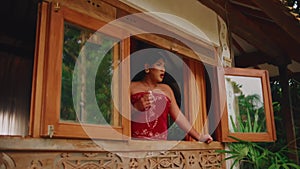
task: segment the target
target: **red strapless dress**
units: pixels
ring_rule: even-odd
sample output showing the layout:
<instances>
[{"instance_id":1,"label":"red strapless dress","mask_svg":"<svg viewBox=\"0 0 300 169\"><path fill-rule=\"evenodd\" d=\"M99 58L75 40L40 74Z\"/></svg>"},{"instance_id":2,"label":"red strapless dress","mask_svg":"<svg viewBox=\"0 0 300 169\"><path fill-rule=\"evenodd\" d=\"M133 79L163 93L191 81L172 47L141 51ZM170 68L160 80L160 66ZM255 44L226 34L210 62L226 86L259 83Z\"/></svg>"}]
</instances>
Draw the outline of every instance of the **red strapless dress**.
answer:
<instances>
[{"instance_id":1,"label":"red strapless dress","mask_svg":"<svg viewBox=\"0 0 300 169\"><path fill-rule=\"evenodd\" d=\"M139 139L160 140L166 140L168 132L167 134L168 125L167 127L168 115L169 111L171 102L169 98L163 94L161 93L154 93L153 91L154 101L151 107L147 110L143 111L139 111L137 110L132 106L131 125L131 134L133 139ZM137 101L147 92L140 92L132 95L131 96L131 101L132 105Z\"/></svg>"}]
</instances>

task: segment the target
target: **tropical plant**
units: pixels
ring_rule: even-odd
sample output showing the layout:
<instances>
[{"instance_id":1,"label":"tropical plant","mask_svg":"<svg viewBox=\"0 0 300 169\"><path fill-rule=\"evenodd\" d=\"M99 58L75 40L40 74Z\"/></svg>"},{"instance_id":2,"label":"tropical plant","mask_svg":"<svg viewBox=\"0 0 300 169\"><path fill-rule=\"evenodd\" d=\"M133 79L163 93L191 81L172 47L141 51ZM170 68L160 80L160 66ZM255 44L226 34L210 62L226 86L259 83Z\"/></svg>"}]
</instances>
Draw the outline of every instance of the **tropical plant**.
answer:
<instances>
[{"instance_id":1,"label":"tropical plant","mask_svg":"<svg viewBox=\"0 0 300 169\"><path fill-rule=\"evenodd\" d=\"M295 153L295 151L288 149L288 144L285 138L285 123L282 119L280 114L281 106L279 102L282 94L282 91L278 81L272 81L271 84L273 103L273 107L276 126L277 141L270 143L254 143L241 140L237 139L233 137L232 138L239 141L236 143L228 143L228 150L221 150L217 152L226 154L227 156L223 161L232 160L231 168L239 164L240 168L245 169L276 169L281 168L285 169L292 168L299 169L300 166L296 164L290 159L288 157L289 154ZM292 92L291 91L293 105L296 111L300 110L295 107L300 107L297 103L299 102L300 90L300 83L293 79L292 78L289 82Z\"/></svg>"},{"instance_id":2,"label":"tropical plant","mask_svg":"<svg viewBox=\"0 0 300 169\"><path fill-rule=\"evenodd\" d=\"M281 118L278 114L281 108L280 103L276 100L278 97L275 98L273 104L273 109L275 113L276 130L277 138L278 138L276 142L268 143L255 143L245 141L229 136L239 142L233 143L228 143L228 150L220 150L217 152L225 154L228 156L223 161L232 160L231 169L238 165L242 169L281 169L279 168L287 169L291 168L298 169L300 168L300 166L296 164L290 159L288 157L289 154L295 153L295 151L287 149L289 144L286 142L285 135L284 124ZM276 93L279 97L281 94L280 89L277 82L271 85L273 93ZM298 87L295 93L299 93L299 85ZM290 83L291 86L294 83Z\"/></svg>"},{"instance_id":3,"label":"tropical plant","mask_svg":"<svg viewBox=\"0 0 300 169\"><path fill-rule=\"evenodd\" d=\"M266 127L264 109L263 104L259 95L257 94L246 95L242 92L241 88L243 86L233 81L231 83L233 87L234 91L235 94L238 101L238 113L236 114L236 118L234 119L232 115L229 116L232 127L234 132L264 132L266 131Z\"/></svg>"},{"instance_id":4,"label":"tropical plant","mask_svg":"<svg viewBox=\"0 0 300 169\"><path fill-rule=\"evenodd\" d=\"M266 145L262 143L256 143L244 141L233 137L232 138L240 142L234 143L232 143L228 144L228 150L218 150L217 152L225 154L227 154L227 157L223 161L232 160L233 162L230 168L231 169L238 165L239 164L240 169L281 169L279 168L288 169L292 168L296 169L300 169L300 166L296 164L292 161L286 156L286 152L288 151L287 145L277 150L272 151L272 149L264 147Z\"/></svg>"},{"instance_id":5,"label":"tropical plant","mask_svg":"<svg viewBox=\"0 0 300 169\"><path fill-rule=\"evenodd\" d=\"M282 93L283 95L282 90L280 82L276 78L271 81L271 86L273 105L274 115L275 119L276 129L277 140L273 147L279 148L284 146L288 144L287 139L286 133L287 133L286 125L286 121L282 120L284 119L284 113L282 113L281 109ZM300 83L297 79L291 78L288 82L289 84L291 99L294 121L296 138L300 138L300 122L299 118L300 110L300 103L299 105L300 99ZM297 142L298 148L300 144L300 139L296 139ZM298 157L300 157L300 151L298 151Z\"/></svg>"}]
</instances>

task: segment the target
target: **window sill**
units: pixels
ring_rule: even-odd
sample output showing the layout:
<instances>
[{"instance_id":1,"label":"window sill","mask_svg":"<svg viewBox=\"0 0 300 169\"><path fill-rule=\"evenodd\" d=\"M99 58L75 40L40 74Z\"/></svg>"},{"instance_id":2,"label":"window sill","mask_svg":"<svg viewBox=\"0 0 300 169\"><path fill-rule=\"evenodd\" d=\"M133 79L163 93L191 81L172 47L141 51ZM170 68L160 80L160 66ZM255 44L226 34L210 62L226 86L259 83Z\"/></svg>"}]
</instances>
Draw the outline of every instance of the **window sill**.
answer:
<instances>
[{"instance_id":1,"label":"window sill","mask_svg":"<svg viewBox=\"0 0 300 169\"><path fill-rule=\"evenodd\" d=\"M120 151L124 152L137 151L156 151L179 150L211 150L224 149L223 143L215 141L209 144L204 143L200 142L178 141L152 141L136 140L124 141L102 140L89 140L75 139L37 138L29 138L1 136L0 139L0 150L5 151L88 151L92 152L111 151Z\"/></svg>"}]
</instances>

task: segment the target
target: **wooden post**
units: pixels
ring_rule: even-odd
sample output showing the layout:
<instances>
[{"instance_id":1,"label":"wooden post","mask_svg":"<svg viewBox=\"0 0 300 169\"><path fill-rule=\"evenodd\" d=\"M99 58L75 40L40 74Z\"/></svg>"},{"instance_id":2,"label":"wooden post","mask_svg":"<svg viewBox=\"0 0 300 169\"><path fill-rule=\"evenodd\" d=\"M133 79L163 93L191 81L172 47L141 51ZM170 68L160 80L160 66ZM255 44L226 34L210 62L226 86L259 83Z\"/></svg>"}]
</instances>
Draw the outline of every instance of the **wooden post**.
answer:
<instances>
[{"instance_id":1,"label":"wooden post","mask_svg":"<svg viewBox=\"0 0 300 169\"><path fill-rule=\"evenodd\" d=\"M289 154L289 158L299 164L299 161L297 151L297 146L295 130L294 123L293 112L291 102L290 89L288 79L289 81L288 74L287 65L281 65L279 66L280 84L282 89L281 108L281 114L285 122L286 130L286 136L288 144L288 148L292 153Z\"/></svg>"}]
</instances>

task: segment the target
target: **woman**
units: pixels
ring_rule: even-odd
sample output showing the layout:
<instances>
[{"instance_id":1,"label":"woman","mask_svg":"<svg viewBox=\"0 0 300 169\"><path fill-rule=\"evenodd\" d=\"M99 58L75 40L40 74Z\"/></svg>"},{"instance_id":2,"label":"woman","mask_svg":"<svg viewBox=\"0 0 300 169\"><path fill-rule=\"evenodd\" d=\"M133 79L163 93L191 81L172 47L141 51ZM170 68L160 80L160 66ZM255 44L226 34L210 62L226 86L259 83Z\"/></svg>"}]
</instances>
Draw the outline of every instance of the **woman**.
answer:
<instances>
[{"instance_id":1,"label":"woman","mask_svg":"<svg viewBox=\"0 0 300 169\"><path fill-rule=\"evenodd\" d=\"M183 114L177 105L175 97L173 92L171 88L166 84L160 83L163 81L165 74L165 60L163 56L158 53L154 53L156 54L146 57L143 74L143 78L138 81L132 82L130 86L131 102L133 106L133 110L131 116L131 129L132 137L138 139L163 140L167 140L167 133L168 125L167 127L168 113L174 119L179 126L193 138L198 141L203 142L209 143L213 140L211 136L207 134L199 134L192 126Z\"/></svg>"}]
</instances>

